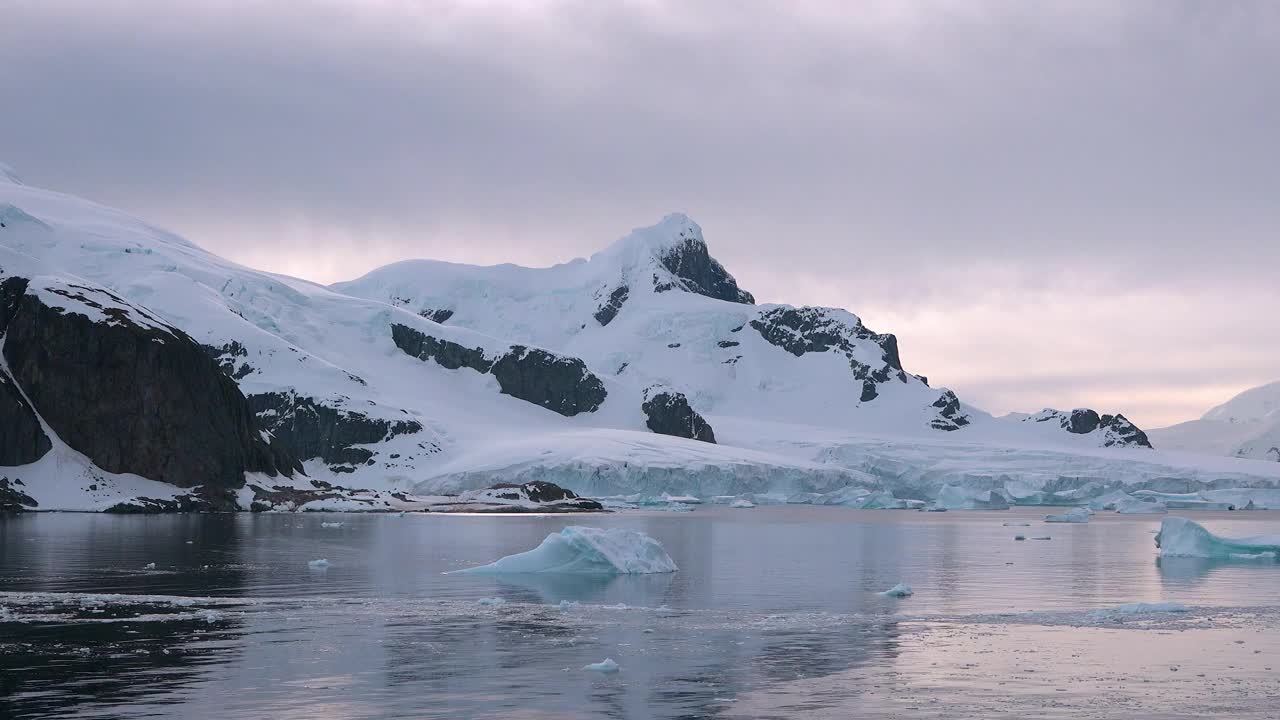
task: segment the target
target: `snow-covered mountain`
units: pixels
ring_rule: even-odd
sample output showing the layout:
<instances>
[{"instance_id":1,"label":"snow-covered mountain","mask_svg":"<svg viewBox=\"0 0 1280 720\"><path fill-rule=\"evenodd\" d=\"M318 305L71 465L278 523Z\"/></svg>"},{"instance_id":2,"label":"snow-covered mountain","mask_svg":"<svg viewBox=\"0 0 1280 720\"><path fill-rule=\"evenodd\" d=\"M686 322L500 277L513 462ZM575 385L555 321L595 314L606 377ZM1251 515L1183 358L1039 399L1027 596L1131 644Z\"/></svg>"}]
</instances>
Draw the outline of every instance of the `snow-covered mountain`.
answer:
<instances>
[{"instance_id":1,"label":"snow-covered mountain","mask_svg":"<svg viewBox=\"0 0 1280 720\"><path fill-rule=\"evenodd\" d=\"M1244 391L1224 403L1209 410L1201 418L1152 431L1160 446L1178 450L1280 462L1280 380Z\"/></svg>"},{"instance_id":2,"label":"snow-covered mountain","mask_svg":"<svg viewBox=\"0 0 1280 720\"><path fill-rule=\"evenodd\" d=\"M895 336L869 330L856 315L838 309L759 304L710 253L699 226L681 214L633 232L591 257L548 268L476 267L429 261L401 262L331 287L245 268L113 209L26 185L5 173L0 191L0 504L99 510L142 496L146 508L278 506L340 496L354 487L388 507L412 493L456 492L505 481L549 480L584 494L658 494L825 493L856 485L928 501L945 485L997 491L1015 500L1039 501L1107 491L1120 482L1156 484L1162 489L1276 483L1280 466L1152 451L1144 433L1123 417L1082 409L995 418L904 368Z\"/></svg>"}]
</instances>

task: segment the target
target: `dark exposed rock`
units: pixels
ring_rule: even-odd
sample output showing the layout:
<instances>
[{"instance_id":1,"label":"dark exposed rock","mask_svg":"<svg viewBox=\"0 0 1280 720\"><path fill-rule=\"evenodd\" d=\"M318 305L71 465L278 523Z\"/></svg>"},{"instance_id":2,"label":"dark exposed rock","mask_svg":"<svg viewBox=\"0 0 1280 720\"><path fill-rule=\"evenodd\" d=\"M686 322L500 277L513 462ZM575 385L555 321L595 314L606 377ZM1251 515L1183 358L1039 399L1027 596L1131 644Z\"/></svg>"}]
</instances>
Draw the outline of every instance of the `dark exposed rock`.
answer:
<instances>
[{"instance_id":1,"label":"dark exposed rock","mask_svg":"<svg viewBox=\"0 0 1280 720\"><path fill-rule=\"evenodd\" d=\"M798 357L814 352L839 352L847 358L854 377L862 383L860 399L863 403L873 400L879 395L877 386L895 378L904 383L908 377L901 367L896 337L890 334L874 333L858 322L852 326L842 318L834 317L825 309L812 307L792 308L781 307L766 311L748 323L768 342ZM883 365L875 369L855 358L856 340L871 340L880 347Z\"/></svg>"},{"instance_id":2,"label":"dark exposed rock","mask_svg":"<svg viewBox=\"0 0 1280 720\"><path fill-rule=\"evenodd\" d=\"M453 342L436 338L404 325L392 324L392 335L394 343L403 351L422 360L433 360L438 364L448 369L468 368L481 373L488 373L493 365L481 348L468 348Z\"/></svg>"},{"instance_id":3,"label":"dark exposed rock","mask_svg":"<svg viewBox=\"0 0 1280 720\"><path fill-rule=\"evenodd\" d=\"M726 348L735 347L740 345L738 341L723 340L717 343L718 347L722 348Z\"/></svg>"},{"instance_id":4,"label":"dark exposed rock","mask_svg":"<svg viewBox=\"0 0 1280 720\"><path fill-rule=\"evenodd\" d=\"M36 414L13 381L4 370L0 367L0 466L16 466L32 463L44 456L52 447L50 440L43 430Z\"/></svg>"},{"instance_id":5,"label":"dark exposed rock","mask_svg":"<svg viewBox=\"0 0 1280 720\"><path fill-rule=\"evenodd\" d=\"M498 490L511 489L521 491L530 500L534 502L550 502L578 498L574 492L547 481L532 481L523 484L507 483L500 483L490 486L490 490ZM516 499L521 495L517 494L507 499Z\"/></svg>"},{"instance_id":6,"label":"dark exposed rock","mask_svg":"<svg viewBox=\"0 0 1280 720\"><path fill-rule=\"evenodd\" d=\"M11 480L6 477L0 477L0 514L14 513L38 507L37 501L20 489L24 485L20 479Z\"/></svg>"},{"instance_id":7,"label":"dark exposed rock","mask_svg":"<svg viewBox=\"0 0 1280 720\"><path fill-rule=\"evenodd\" d=\"M1107 433L1103 445L1107 447L1116 446L1153 448L1147 434L1121 414L1111 415L1105 414L1100 417L1099 426Z\"/></svg>"},{"instance_id":8,"label":"dark exposed rock","mask_svg":"<svg viewBox=\"0 0 1280 720\"><path fill-rule=\"evenodd\" d=\"M582 412L593 412L604 402L607 393L602 381L588 370L584 362L577 358L556 355L540 349L533 349L514 345L511 350L493 362L492 371L503 393L545 407L563 415L572 416Z\"/></svg>"},{"instance_id":9,"label":"dark exposed rock","mask_svg":"<svg viewBox=\"0 0 1280 720\"><path fill-rule=\"evenodd\" d=\"M103 512L115 514L151 514L197 512L233 512L239 509L232 493L226 491L216 492L201 492L205 488L200 488L195 492L176 496L172 499L141 497L135 497L111 506Z\"/></svg>"},{"instance_id":10,"label":"dark exposed rock","mask_svg":"<svg viewBox=\"0 0 1280 720\"><path fill-rule=\"evenodd\" d=\"M578 512L604 512L603 506L597 501L579 497L573 492L550 482L542 481L532 481L524 483L498 483L484 489L464 492L451 502L433 504L431 509L442 512L455 512L516 513L539 512L571 513Z\"/></svg>"},{"instance_id":11,"label":"dark exposed rock","mask_svg":"<svg viewBox=\"0 0 1280 720\"><path fill-rule=\"evenodd\" d=\"M1100 415L1091 408L1075 409L1068 413L1051 409L1044 410L1025 419L1024 421L1043 422L1056 422L1062 429L1074 434L1089 434L1099 430L1102 434L1101 444L1105 447L1152 447L1148 437L1144 432L1121 414L1111 415L1106 414Z\"/></svg>"},{"instance_id":12,"label":"dark exposed rock","mask_svg":"<svg viewBox=\"0 0 1280 720\"><path fill-rule=\"evenodd\" d=\"M606 326L614 319L629 296L629 287L626 285L621 285L612 291L607 300L599 308L595 313L594 316L601 326Z\"/></svg>"},{"instance_id":13,"label":"dark exposed rock","mask_svg":"<svg viewBox=\"0 0 1280 720\"><path fill-rule=\"evenodd\" d=\"M263 426L295 457L302 459L320 458L335 471L351 470L348 466L366 463L373 458L373 451L357 446L381 442L397 436L420 432L424 427L415 420L393 420L371 418L358 412L328 406L308 397L299 396L290 392L271 392L251 395L247 398L249 406Z\"/></svg>"},{"instance_id":14,"label":"dark exposed rock","mask_svg":"<svg viewBox=\"0 0 1280 720\"><path fill-rule=\"evenodd\" d=\"M642 405L642 409L646 416L646 426L655 433L692 439L710 443L716 442L713 430L703 417L692 408L684 394L670 390L646 390L646 398Z\"/></svg>"},{"instance_id":15,"label":"dark exposed rock","mask_svg":"<svg viewBox=\"0 0 1280 720\"><path fill-rule=\"evenodd\" d=\"M418 314L423 317L439 324L442 324L451 318L454 314L454 310L450 309L423 309Z\"/></svg>"},{"instance_id":16,"label":"dark exposed rock","mask_svg":"<svg viewBox=\"0 0 1280 720\"><path fill-rule=\"evenodd\" d=\"M754 299L751 294L739 288L736 281L718 261L711 257L705 242L694 236L690 230L681 231L682 240L663 254L660 259L665 268L673 274L689 292L735 303L754 304ZM662 292L671 287L659 287L655 277L655 291Z\"/></svg>"},{"instance_id":17,"label":"dark exposed rock","mask_svg":"<svg viewBox=\"0 0 1280 720\"><path fill-rule=\"evenodd\" d=\"M489 359L481 348L466 348L456 343L436 338L404 325L392 324L392 333L395 344L406 353L423 360L434 360L437 364L450 369L466 367L481 373L492 373L497 380L502 393L545 407L566 416L595 411L605 400L607 393L602 381L588 370L581 359L551 353L541 349L513 346L504 354L493 360Z\"/></svg>"},{"instance_id":18,"label":"dark exposed rock","mask_svg":"<svg viewBox=\"0 0 1280 720\"><path fill-rule=\"evenodd\" d=\"M63 441L108 472L130 473L184 487L196 485L219 488L240 487L247 471L277 474L279 457L262 437L237 386L191 337L102 288L63 282L43 291L66 298L67 312L59 301L47 306L31 291L21 295L8 323L4 351L12 375L41 416ZM89 318L89 314L105 316L100 322Z\"/></svg>"},{"instance_id":19,"label":"dark exposed rock","mask_svg":"<svg viewBox=\"0 0 1280 720\"><path fill-rule=\"evenodd\" d=\"M240 380L252 373L254 369L246 362L240 361L237 367L237 358L245 358L248 354L247 349L240 343L234 340L229 343L220 347L208 345L201 346L209 356L216 361L223 373L235 380Z\"/></svg>"},{"instance_id":20,"label":"dark exposed rock","mask_svg":"<svg viewBox=\"0 0 1280 720\"><path fill-rule=\"evenodd\" d=\"M931 406L938 409L937 417L932 420L930 426L934 429L945 431L954 431L971 423L971 419L963 411L957 396L950 390L943 390L938 399Z\"/></svg>"},{"instance_id":21,"label":"dark exposed rock","mask_svg":"<svg viewBox=\"0 0 1280 720\"><path fill-rule=\"evenodd\" d=\"M4 369L0 367L0 466L24 465L36 461L51 449L51 443L44 431L34 410L24 397L19 387ZM19 302L26 291L28 280L20 277L9 277L0 282L0 339L4 338L9 323L17 311Z\"/></svg>"}]
</instances>

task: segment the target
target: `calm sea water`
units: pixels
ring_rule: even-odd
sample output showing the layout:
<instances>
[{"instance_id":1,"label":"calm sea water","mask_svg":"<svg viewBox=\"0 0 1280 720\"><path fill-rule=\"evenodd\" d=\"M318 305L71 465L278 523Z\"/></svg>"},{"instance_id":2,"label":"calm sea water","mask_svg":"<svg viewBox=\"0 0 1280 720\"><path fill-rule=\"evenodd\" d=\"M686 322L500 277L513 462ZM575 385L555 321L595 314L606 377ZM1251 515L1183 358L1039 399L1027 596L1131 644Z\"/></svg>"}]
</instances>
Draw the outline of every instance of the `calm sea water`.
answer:
<instances>
[{"instance_id":1,"label":"calm sea water","mask_svg":"<svg viewBox=\"0 0 1280 720\"><path fill-rule=\"evenodd\" d=\"M439 718L1128 717L1270 717L1280 686L1280 564L1157 561L1152 534L1160 518L1102 514L1086 525L1044 525L1036 511L926 513L784 506L580 516L286 515L126 516L36 514L0 519L0 717ZM637 577L472 576L443 573L528 549L567 524L639 529L659 539L681 568L675 574ZM1193 516L1223 535L1276 533L1280 512L1200 513ZM1108 609L1139 601L1183 603L1188 612L1133 618ZM878 594L901 581L915 587L914 597L893 600ZM609 656L622 670L607 676L581 669ZM307 565L321 557L331 564L321 571Z\"/></svg>"}]
</instances>

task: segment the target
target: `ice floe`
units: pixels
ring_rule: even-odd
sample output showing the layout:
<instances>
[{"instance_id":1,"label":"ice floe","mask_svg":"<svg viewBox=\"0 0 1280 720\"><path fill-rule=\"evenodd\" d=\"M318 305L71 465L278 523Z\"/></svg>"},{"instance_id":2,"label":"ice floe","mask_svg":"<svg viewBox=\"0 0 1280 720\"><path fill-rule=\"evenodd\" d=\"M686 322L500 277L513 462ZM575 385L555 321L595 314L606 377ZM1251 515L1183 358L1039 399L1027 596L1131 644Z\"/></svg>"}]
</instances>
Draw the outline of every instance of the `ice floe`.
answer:
<instances>
[{"instance_id":1,"label":"ice floe","mask_svg":"<svg viewBox=\"0 0 1280 720\"><path fill-rule=\"evenodd\" d=\"M313 569L322 569L330 567L330 562L326 559L322 558L308 561L308 566Z\"/></svg>"},{"instance_id":2,"label":"ice floe","mask_svg":"<svg viewBox=\"0 0 1280 720\"><path fill-rule=\"evenodd\" d=\"M620 670L620 665L610 658L607 658L601 662L589 664L583 667L583 670L609 674L616 673Z\"/></svg>"}]
</instances>

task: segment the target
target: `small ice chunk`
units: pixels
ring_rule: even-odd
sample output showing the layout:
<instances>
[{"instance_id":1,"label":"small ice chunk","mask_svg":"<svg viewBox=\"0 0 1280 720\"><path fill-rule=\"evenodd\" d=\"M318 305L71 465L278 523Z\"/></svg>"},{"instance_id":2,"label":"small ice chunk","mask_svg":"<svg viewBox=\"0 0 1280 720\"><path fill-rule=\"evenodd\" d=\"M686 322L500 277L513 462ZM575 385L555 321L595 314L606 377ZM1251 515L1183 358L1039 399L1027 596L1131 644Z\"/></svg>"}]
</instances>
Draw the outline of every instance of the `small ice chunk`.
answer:
<instances>
[{"instance_id":1,"label":"small ice chunk","mask_svg":"<svg viewBox=\"0 0 1280 720\"><path fill-rule=\"evenodd\" d=\"M342 522L322 522L321 524L322 528L340 528L345 524Z\"/></svg>"},{"instance_id":2,"label":"small ice chunk","mask_svg":"<svg viewBox=\"0 0 1280 720\"><path fill-rule=\"evenodd\" d=\"M756 507L756 504L748 500L740 498L733 501L730 505L731 508L748 509Z\"/></svg>"},{"instance_id":3,"label":"small ice chunk","mask_svg":"<svg viewBox=\"0 0 1280 720\"><path fill-rule=\"evenodd\" d=\"M1049 523L1088 523L1091 515L1090 511L1085 508L1074 508L1064 513L1055 515L1051 514L1044 516L1044 522Z\"/></svg>"},{"instance_id":4,"label":"small ice chunk","mask_svg":"<svg viewBox=\"0 0 1280 720\"><path fill-rule=\"evenodd\" d=\"M576 526L569 526L557 533L549 534L538 547L528 551L504 557L490 564L452 572L484 574L568 573L581 574L645 574L674 572L679 569L657 540L641 532L614 528L607 529Z\"/></svg>"},{"instance_id":5,"label":"small ice chunk","mask_svg":"<svg viewBox=\"0 0 1280 720\"><path fill-rule=\"evenodd\" d=\"M152 570L156 569L156 563L152 562L150 562L145 565L143 569L148 570Z\"/></svg>"},{"instance_id":6,"label":"small ice chunk","mask_svg":"<svg viewBox=\"0 0 1280 720\"><path fill-rule=\"evenodd\" d=\"M1006 522L1001 525L1007 527L1029 527L1031 523L1023 522Z\"/></svg>"},{"instance_id":7,"label":"small ice chunk","mask_svg":"<svg viewBox=\"0 0 1280 720\"><path fill-rule=\"evenodd\" d=\"M477 601L478 604L484 606L498 606L506 604L506 600L500 597L484 597Z\"/></svg>"},{"instance_id":8,"label":"small ice chunk","mask_svg":"<svg viewBox=\"0 0 1280 720\"><path fill-rule=\"evenodd\" d=\"M313 569L322 569L330 567L330 562L326 559L322 558L308 561L308 566Z\"/></svg>"},{"instance_id":9,"label":"small ice chunk","mask_svg":"<svg viewBox=\"0 0 1280 720\"><path fill-rule=\"evenodd\" d=\"M1038 536L1030 538L1033 540L1051 540L1051 536Z\"/></svg>"},{"instance_id":10,"label":"small ice chunk","mask_svg":"<svg viewBox=\"0 0 1280 720\"><path fill-rule=\"evenodd\" d=\"M601 662L589 664L583 667L583 670L609 674L618 672L620 667L612 658L607 658Z\"/></svg>"},{"instance_id":11,"label":"small ice chunk","mask_svg":"<svg viewBox=\"0 0 1280 720\"><path fill-rule=\"evenodd\" d=\"M901 598L912 596L914 593L913 589L908 585L903 583L897 583L895 586L888 590L882 592L879 594L886 597Z\"/></svg>"},{"instance_id":12,"label":"small ice chunk","mask_svg":"<svg viewBox=\"0 0 1280 720\"><path fill-rule=\"evenodd\" d=\"M566 611L575 608L580 604L577 601L561 600L557 606L559 610Z\"/></svg>"}]
</instances>

